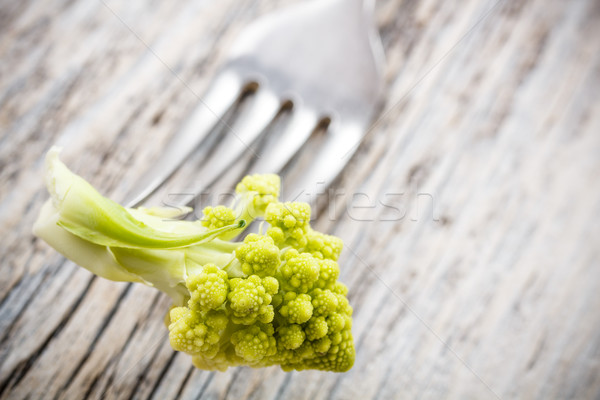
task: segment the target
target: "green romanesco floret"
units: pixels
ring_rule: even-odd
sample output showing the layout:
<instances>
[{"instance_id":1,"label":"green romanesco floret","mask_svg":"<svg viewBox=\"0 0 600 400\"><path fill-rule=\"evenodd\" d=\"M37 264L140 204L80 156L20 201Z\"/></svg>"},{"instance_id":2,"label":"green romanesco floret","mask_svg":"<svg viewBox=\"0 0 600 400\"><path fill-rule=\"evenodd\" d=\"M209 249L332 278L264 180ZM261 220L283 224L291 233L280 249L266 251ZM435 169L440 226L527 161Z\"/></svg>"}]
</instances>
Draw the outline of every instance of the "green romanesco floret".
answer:
<instances>
[{"instance_id":1,"label":"green romanesco floret","mask_svg":"<svg viewBox=\"0 0 600 400\"><path fill-rule=\"evenodd\" d=\"M341 253L343 246L342 239L316 231L310 227L311 209L307 203L297 202L273 202L265 209L265 219L271 226L267 231L267 235L271 237L280 248L292 247L297 250L303 253L309 253L319 259L328 259L336 262Z\"/></svg>"},{"instance_id":2,"label":"green romanesco floret","mask_svg":"<svg viewBox=\"0 0 600 400\"><path fill-rule=\"evenodd\" d=\"M327 260L337 261L341 253L344 244L340 238L309 229L306 236L307 240L307 243L303 251L310 253L317 258L322 259L329 259Z\"/></svg>"},{"instance_id":3,"label":"green romanesco floret","mask_svg":"<svg viewBox=\"0 0 600 400\"><path fill-rule=\"evenodd\" d=\"M227 298L229 287L228 273L212 264L206 264L200 273L190 276L186 281L186 286L190 293L190 301L189 299L190 308L194 310L204 311L215 310L221 307Z\"/></svg>"},{"instance_id":4,"label":"green romanesco floret","mask_svg":"<svg viewBox=\"0 0 600 400\"><path fill-rule=\"evenodd\" d=\"M340 294L343 296L347 296L348 292L348 290L347 286L343 284L344 283L338 281L332 286L331 291L335 293Z\"/></svg>"},{"instance_id":5,"label":"green romanesco floret","mask_svg":"<svg viewBox=\"0 0 600 400\"><path fill-rule=\"evenodd\" d=\"M314 341L323 338L327 334L328 330L328 326L324 316L313 316L307 323L305 327L306 336L309 340Z\"/></svg>"},{"instance_id":6,"label":"green romanesco floret","mask_svg":"<svg viewBox=\"0 0 600 400\"><path fill-rule=\"evenodd\" d=\"M311 296L313 308L314 315L319 316L324 316L329 315L333 312L338 308L338 298L335 293L334 293L329 290L323 290L317 288L311 292Z\"/></svg>"},{"instance_id":7,"label":"green romanesco floret","mask_svg":"<svg viewBox=\"0 0 600 400\"><path fill-rule=\"evenodd\" d=\"M244 239L244 243L236 249L235 254L241 265L242 272L246 275L250 275L254 274L262 277L273 275L276 271L280 264L280 249L274 243L273 239L268 236L255 234L251 233Z\"/></svg>"},{"instance_id":8,"label":"green romanesco floret","mask_svg":"<svg viewBox=\"0 0 600 400\"><path fill-rule=\"evenodd\" d=\"M244 208L253 213L251 220L264 215L266 208L272 203L277 202L280 190L280 179L278 175L272 174L255 174L244 177L236 186L236 193L241 197L245 199L251 205Z\"/></svg>"},{"instance_id":9,"label":"green romanesco floret","mask_svg":"<svg viewBox=\"0 0 600 400\"><path fill-rule=\"evenodd\" d=\"M203 216L201 222L203 226L209 229L214 229L223 227L234 223L236 219L235 211L228 207L220 205L215 207L208 206L203 209Z\"/></svg>"},{"instance_id":10,"label":"green romanesco floret","mask_svg":"<svg viewBox=\"0 0 600 400\"><path fill-rule=\"evenodd\" d=\"M306 335L302 328L300 324L292 324L290 325L285 325L278 328L277 334L278 340L285 349L291 350L299 348L303 343L306 337Z\"/></svg>"},{"instance_id":11,"label":"green romanesco floret","mask_svg":"<svg viewBox=\"0 0 600 400\"><path fill-rule=\"evenodd\" d=\"M169 338L171 345L175 350L185 352L192 355L196 355L201 354L209 358L213 357L220 350L219 342L228 325L228 319L226 313L222 311L212 311L206 312L194 311L185 307L175 307L170 310Z\"/></svg>"},{"instance_id":12,"label":"green romanesco floret","mask_svg":"<svg viewBox=\"0 0 600 400\"><path fill-rule=\"evenodd\" d=\"M272 277L266 277L262 279L256 275L252 275L247 278L234 278L230 280L231 289L227 297L228 303L228 307L231 312L231 319L235 324L250 325L258 321L264 323L268 323L272 321L274 317L274 310L271 304L272 296L278 292L278 281Z\"/></svg>"},{"instance_id":13,"label":"green romanesco floret","mask_svg":"<svg viewBox=\"0 0 600 400\"><path fill-rule=\"evenodd\" d=\"M246 225L258 218L262 218L268 205L278 201L280 186L280 179L278 175L272 174L255 174L244 177L241 182L237 185L234 199L229 206L219 205L214 207L210 206L204 208L203 212L203 216L200 221L203 226L209 229L214 229L241 221L245 221ZM243 228L222 232L218 237L225 240L231 240L243 232Z\"/></svg>"},{"instance_id":14,"label":"green romanesco floret","mask_svg":"<svg viewBox=\"0 0 600 400\"><path fill-rule=\"evenodd\" d=\"M273 335L274 330L271 325L252 325L252 326L239 330L232 334L231 341L235 349L235 354L246 362L252 366L269 356L273 356L277 351L276 341Z\"/></svg>"},{"instance_id":15,"label":"green romanesco floret","mask_svg":"<svg viewBox=\"0 0 600 400\"><path fill-rule=\"evenodd\" d=\"M319 278L319 274L320 268L317 259L306 253L300 253L296 250L292 249L286 252L282 263L279 269L280 279L283 283L283 287L287 290L303 293L307 292Z\"/></svg>"},{"instance_id":16,"label":"green romanesco floret","mask_svg":"<svg viewBox=\"0 0 600 400\"><path fill-rule=\"evenodd\" d=\"M174 219L190 212L189 208L125 208L102 196L84 180L71 172L58 160L58 151L54 149L48 153L46 181L51 198L44 206L34 228L35 233L66 256L95 274L111 280L143 283L162 291L172 298L173 304L166 318L171 348L190 355L195 366L202 369L223 371L236 366L264 367L278 365L285 371L310 369L343 372L352 368L355 354L352 332L352 308L347 299L348 288L338 280L340 273L338 261L343 244L339 238L315 231L310 225L311 209L307 203L278 201L280 182L278 175L249 175L237 185L233 204L204 207L203 218L196 221ZM266 228L237 240L253 220L264 218Z\"/></svg>"},{"instance_id":17,"label":"green romanesco floret","mask_svg":"<svg viewBox=\"0 0 600 400\"><path fill-rule=\"evenodd\" d=\"M275 202L268 205L265 211L265 219L271 226L267 231L267 235L271 237L280 248L291 246L297 249L302 249L308 244L307 233L310 227L311 208L307 203L297 202Z\"/></svg>"},{"instance_id":18,"label":"green romanesco floret","mask_svg":"<svg viewBox=\"0 0 600 400\"><path fill-rule=\"evenodd\" d=\"M279 311L281 316L282 316L290 323L295 324L293 323L301 324L307 322L311 317L313 313L313 307L310 296L306 294L298 294L295 292L287 292L284 297L284 301L282 306Z\"/></svg>"},{"instance_id":19,"label":"green romanesco floret","mask_svg":"<svg viewBox=\"0 0 600 400\"><path fill-rule=\"evenodd\" d=\"M324 289L333 289L339 276L339 266L337 262L327 259L318 259L319 269L319 276L317 280L314 284L314 287Z\"/></svg>"}]
</instances>

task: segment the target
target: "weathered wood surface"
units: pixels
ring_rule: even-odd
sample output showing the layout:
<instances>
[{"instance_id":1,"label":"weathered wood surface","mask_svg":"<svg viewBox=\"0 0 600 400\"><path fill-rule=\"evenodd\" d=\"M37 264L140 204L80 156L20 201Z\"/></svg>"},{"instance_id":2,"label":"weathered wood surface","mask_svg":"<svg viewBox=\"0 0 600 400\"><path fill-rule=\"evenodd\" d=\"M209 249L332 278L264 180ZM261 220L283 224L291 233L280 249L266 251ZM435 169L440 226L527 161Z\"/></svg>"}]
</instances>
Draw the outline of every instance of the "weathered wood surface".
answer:
<instances>
[{"instance_id":1,"label":"weathered wood surface","mask_svg":"<svg viewBox=\"0 0 600 400\"><path fill-rule=\"evenodd\" d=\"M594 0L468 1L379 0L375 10L386 53L386 111L335 186L338 193L334 207L323 209L316 225L345 239L342 280L348 284L355 313L356 366L347 374L240 369L214 373L192 369L189 358L170 350L162 320L170 301L150 288L104 281L63 260L44 243L31 237L30 228L46 196L41 177L43 153L54 143L64 145L63 161L111 197L121 198L193 108L217 66L224 50L243 26L260 15L294 1L148 1L80 0L22 1L2 0L0 4L0 346L0 392L2 398L90 398L375 399L404 398L501 399L600 398L600 89L600 3ZM162 193L189 189L202 176L194 161L187 164Z\"/></svg>"}]
</instances>

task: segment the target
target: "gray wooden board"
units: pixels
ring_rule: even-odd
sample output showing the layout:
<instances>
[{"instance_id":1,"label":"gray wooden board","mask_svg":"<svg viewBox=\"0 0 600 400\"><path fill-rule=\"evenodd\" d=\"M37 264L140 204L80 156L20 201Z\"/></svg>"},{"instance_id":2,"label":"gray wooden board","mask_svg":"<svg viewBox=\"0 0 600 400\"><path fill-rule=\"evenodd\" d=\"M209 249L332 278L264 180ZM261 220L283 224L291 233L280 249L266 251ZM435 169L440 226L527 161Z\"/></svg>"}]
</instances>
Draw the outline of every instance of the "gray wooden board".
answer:
<instances>
[{"instance_id":1,"label":"gray wooden board","mask_svg":"<svg viewBox=\"0 0 600 400\"><path fill-rule=\"evenodd\" d=\"M63 161L109 196L118 200L152 162L197 102L231 41L244 26L262 14L296 1L233 1L0 0L0 388L1 398L312 399L485 399L599 399L600 395L600 2L593 0L478 1L378 0L376 6L376 20L387 55L385 111L334 186L335 200L322 209L314 226L345 239L341 278L350 288L357 356L355 367L346 374L239 368L216 374L193 369L188 356L171 351L162 320L170 300L149 287L104 281L64 260L31 233L31 227L46 196L42 180L43 154L53 143L64 146ZM201 155L194 156L158 195L192 189L202 178ZM311 158L306 150L288 172L291 181ZM242 161L222 180L229 186L246 165Z\"/></svg>"}]
</instances>

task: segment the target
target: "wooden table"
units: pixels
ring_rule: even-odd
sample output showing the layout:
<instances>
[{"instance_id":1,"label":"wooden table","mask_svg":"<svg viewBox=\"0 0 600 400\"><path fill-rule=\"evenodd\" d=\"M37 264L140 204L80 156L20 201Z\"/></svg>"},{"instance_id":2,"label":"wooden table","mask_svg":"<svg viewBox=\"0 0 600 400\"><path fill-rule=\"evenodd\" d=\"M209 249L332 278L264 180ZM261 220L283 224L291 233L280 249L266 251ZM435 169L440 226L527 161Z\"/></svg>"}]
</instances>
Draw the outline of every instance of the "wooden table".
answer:
<instances>
[{"instance_id":1,"label":"wooden table","mask_svg":"<svg viewBox=\"0 0 600 400\"><path fill-rule=\"evenodd\" d=\"M162 319L170 300L148 287L105 281L67 262L30 232L46 193L43 184L43 154L53 143L64 146L64 162L115 200L123 196L190 113L233 38L249 21L295 0L148 1L85 0L1 1L0 6L0 295L0 392L2 398L50 398L389 399L393 398L510 399L598 399L600 395L600 5L596 0L466 1L378 0L375 16L387 55L385 111L336 184L335 206L323 209L315 226L345 239L341 278L350 288L357 356L355 367L345 374L237 368L221 374L193 369L188 356L171 351ZM202 177L196 155L161 193L192 188ZM228 181L245 169L243 163L233 168Z\"/></svg>"}]
</instances>

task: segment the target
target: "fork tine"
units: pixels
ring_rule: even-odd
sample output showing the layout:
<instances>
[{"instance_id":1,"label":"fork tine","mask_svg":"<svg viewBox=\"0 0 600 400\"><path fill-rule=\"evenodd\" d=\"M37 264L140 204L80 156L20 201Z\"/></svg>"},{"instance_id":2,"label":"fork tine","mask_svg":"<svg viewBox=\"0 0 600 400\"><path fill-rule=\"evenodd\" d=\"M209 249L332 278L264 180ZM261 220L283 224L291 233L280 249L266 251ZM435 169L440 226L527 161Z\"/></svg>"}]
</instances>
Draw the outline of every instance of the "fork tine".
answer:
<instances>
[{"instance_id":1,"label":"fork tine","mask_svg":"<svg viewBox=\"0 0 600 400\"><path fill-rule=\"evenodd\" d=\"M262 158L264 154L258 154L250 147L265 129L273 120L281 108L281 103L279 99L272 91L263 88L259 88L254 95L248 99L251 103L249 109L244 111L233 123L230 127L229 133L218 145L215 151L204 161L203 166L206 170L206 173L203 172L203 179L202 183L204 187L210 186L245 152L253 152L258 159Z\"/></svg>"},{"instance_id":2,"label":"fork tine","mask_svg":"<svg viewBox=\"0 0 600 400\"><path fill-rule=\"evenodd\" d=\"M270 143L271 147L266 147L264 151L269 157L262 157L255 161L250 169L250 173L275 173L281 171L288 162L300 149L308 139L318 123L318 118L315 112L302 106L298 107L294 104L291 120L283 133Z\"/></svg>"},{"instance_id":3,"label":"fork tine","mask_svg":"<svg viewBox=\"0 0 600 400\"><path fill-rule=\"evenodd\" d=\"M288 188L286 197L315 203L317 195L324 192L338 176L344 167L348 162L354 153L356 148L355 143L361 139L364 128L361 124L356 123L336 124L332 123L329 128L325 137L317 152L311 159L310 164L303 168L302 173L298 180ZM301 197L307 197L302 200Z\"/></svg>"},{"instance_id":4,"label":"fork tine","mask_svg":"<svg viewBox=\"0 0 600 400\"><path fill-rule=\"evenodd\" d=\"M224 72L218 76L205 94L204 98L181 128L172 138L160 156L145 173L142 177L129 192L126 204L130 207L138 206L154 192L187 158L217 124L238 98L242 89L242 82L236 75Z\"/></svg>"}]
</instances>

